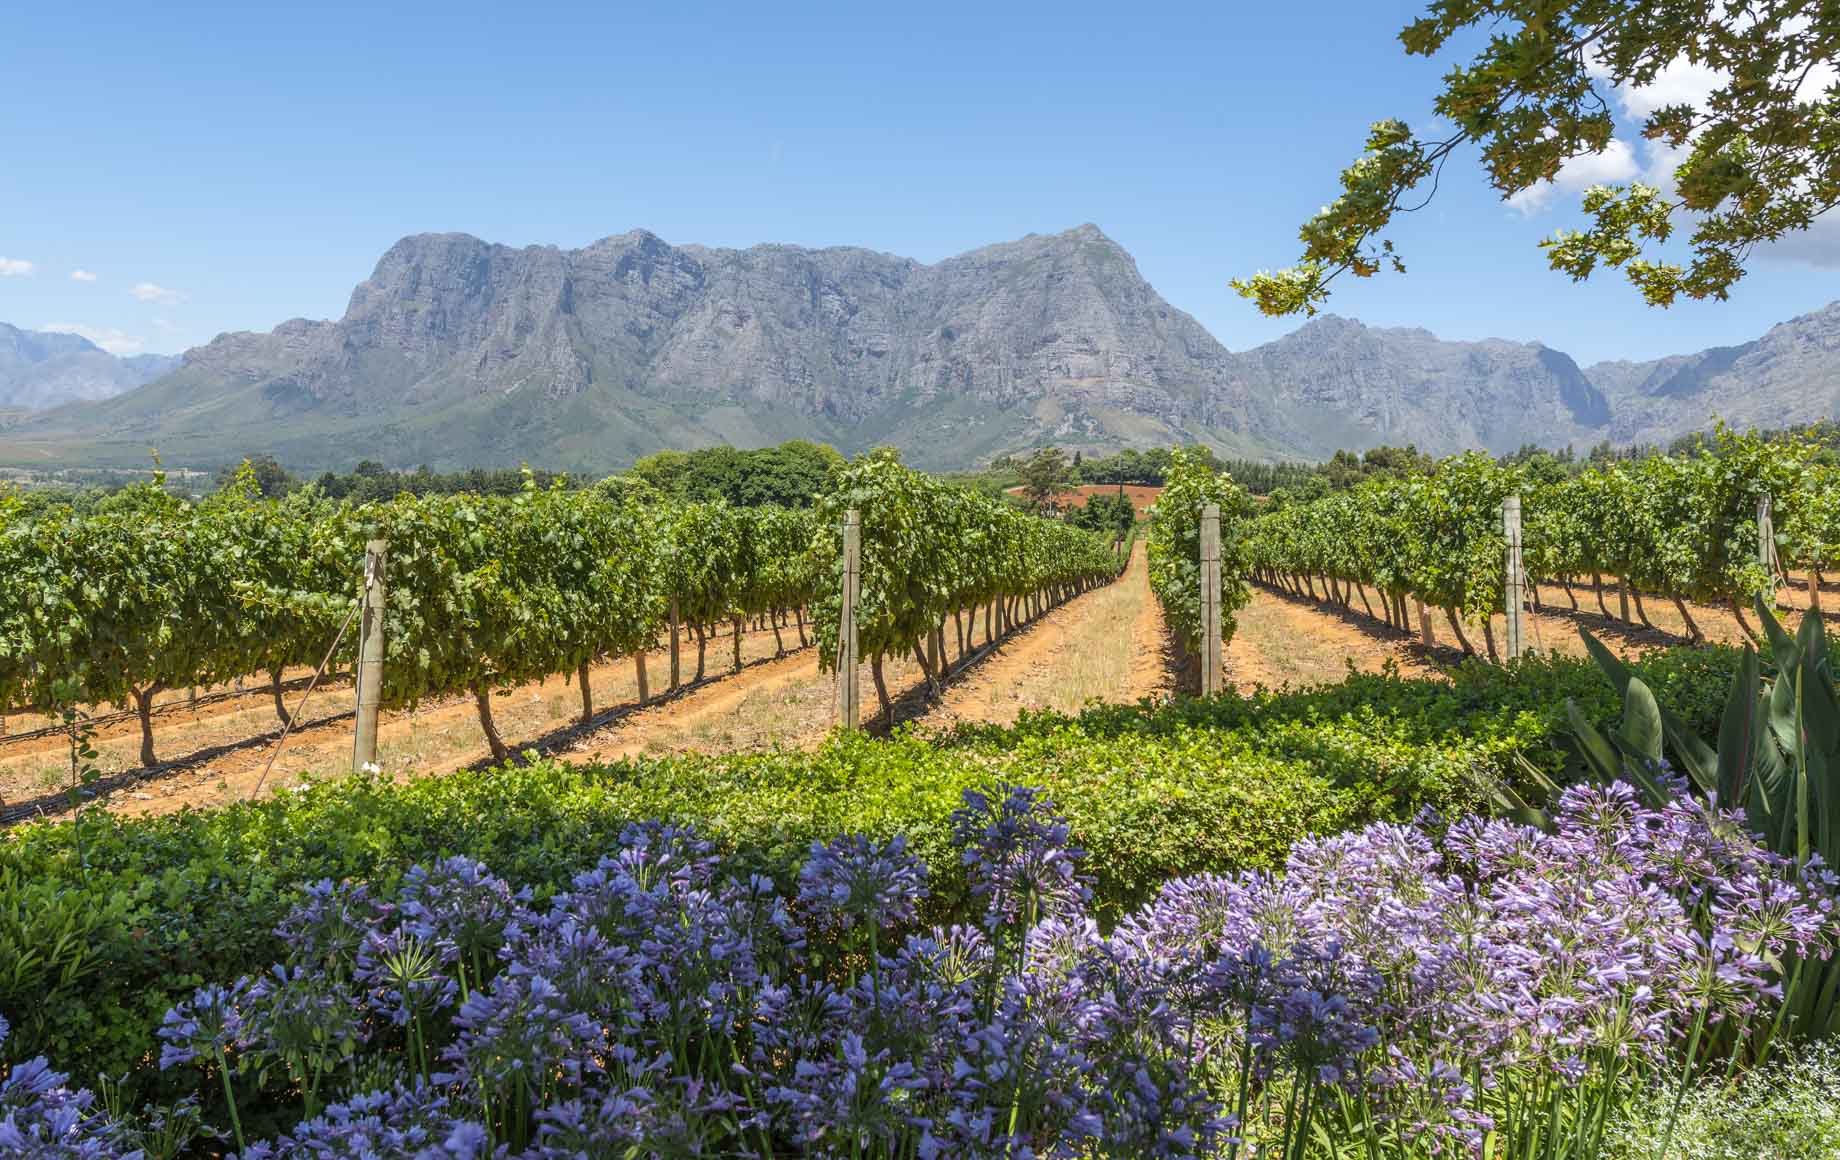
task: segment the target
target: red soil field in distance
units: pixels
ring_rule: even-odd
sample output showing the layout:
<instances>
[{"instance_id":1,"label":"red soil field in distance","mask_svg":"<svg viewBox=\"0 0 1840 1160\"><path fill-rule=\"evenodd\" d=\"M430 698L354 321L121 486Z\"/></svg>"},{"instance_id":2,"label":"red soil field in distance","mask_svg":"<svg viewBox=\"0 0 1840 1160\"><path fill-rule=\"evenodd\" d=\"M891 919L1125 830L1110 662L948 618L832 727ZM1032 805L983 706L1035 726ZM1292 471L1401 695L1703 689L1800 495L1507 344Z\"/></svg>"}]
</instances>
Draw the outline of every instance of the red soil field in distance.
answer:
<instances>
[{"instance_id":1,"label":"red soil field in distance","mask_svg":"<svg viewBox=\"0 0 1840 1160\"><path fill-rule=\"evenodd\" d=\"M1084 506L1090 496L1097 494L1115 494L1121 486L1116 484L1088 484L1057 494L1053 501L1063 508ZM1124 493L1131 499L1135 508L1140 515L1146 512L1155 504L1162 488L1157 486L1126 484L1123 488ZM1014 487L1008 490L1012 495L1022 495L1026 489L1020 487Z\"/></svg>"}]
</instances>

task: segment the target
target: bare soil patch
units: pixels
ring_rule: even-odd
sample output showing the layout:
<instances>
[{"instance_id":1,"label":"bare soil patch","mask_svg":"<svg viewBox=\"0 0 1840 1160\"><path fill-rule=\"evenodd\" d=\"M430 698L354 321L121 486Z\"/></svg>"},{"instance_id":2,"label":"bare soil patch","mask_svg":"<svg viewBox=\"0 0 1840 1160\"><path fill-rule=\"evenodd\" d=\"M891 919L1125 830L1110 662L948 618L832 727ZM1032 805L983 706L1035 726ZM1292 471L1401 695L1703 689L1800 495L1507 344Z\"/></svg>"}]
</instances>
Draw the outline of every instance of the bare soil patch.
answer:
<instances>
[{"instance_id":1,"label":"bare soil patch","mask_svg":"<svg viewBox=\"0 0 1840 1160\"><path fill-rule=\"evenodd\" d=\"M1159 486L1131 484L1085 484L1056 494L1052 501L1059 507L1084 507L1093 495L1115 495L1122 489L1123 493L1130 498L1136 511L1141 515L1147 512L1155 504L1163 489ZM1008 489L1010 495L1026 495L1026 488L1018 486Z\"/></svg>"},{"instance_id":2,"label":"bare soil patch","mask_svg":"<svg viewBox=\"0 0 1840 1160\"><path fill-rule=\"evenodd\" d=\"M1442 650L1426 650L1416 639L1364 615L1255 586L1251 602L1237 614L1237 629L1223 656L1227 677L1242 693L1257 688L1299 687L1342 680L1351 671L1380 672L1390 663L1405 675L1436 675L1454 656Z\"/></svg>"},{"instance_id":3,"label":"bare soil patch","mask_svg":"<svg viewBox=\"0 0 1840 1160\"><path fill-rule=\"evenodd\" d=\"M1426 648L1419 633L1404 633L1376 617L1366 615L1357 597L1352 608L1256 586L1251 603L1238 614L1238 629L1224 656L1228 678L1239 688L1297 686L1341 680L1349 671L1378 672L1391 662L1405 675L1438 676L1464 657L1441 611L1432 609L1434 646ZM1621 655L1638 657L1654 649L1686 645L1691 638L1686 619L1670 599L1645 595L1640 603L1653 627L1642 626L1634 600L1629 605L1634 625L1620 620L1621 600L1614 581L1606 581L1602 600L1612 616L1603 615L1590 584L1574 586L1570 598L1559 584L1540 585L1541 606L1526 619L1527 643L1534 653L1582 657L1588 655L1578 630L1585 628ZM1740 646L1748 640L1730 608L1688 603L1686 609L1707 642ZM1798 576L1794 585L1783 590L1778 615L1793 632L1808 609L1807 579ZM1831 620L1840 608L1840 595L1831 584L1822 586L1824 615ZM1486 639L1479 622L1464 622L1464 631L1479 654L1486 655ZM1506 616L1498 612L1489 623L1499 649L1505 648ZM1754 610L1747 608L1745 619L1754 633L1760 630Z\"/></svg>"},{"instance_id":4,"label":"bare soil patch","mask_svg":"<svg viewBox=\"0 0 1840 1160\"><path fill-rule=\"evenodd\" d=\"M946 727L963 722L1011 724L1024 709L1076 712L1091 699L1128 703L1166 693L1170 687L1167 668L1162 661L1161 615L1149 593L1144 549L1137 546L1124 574L1114 583L1086 593L1047 613L949 686L940 702L921 718L924 724Z\"/></svg>"}]
</instances>

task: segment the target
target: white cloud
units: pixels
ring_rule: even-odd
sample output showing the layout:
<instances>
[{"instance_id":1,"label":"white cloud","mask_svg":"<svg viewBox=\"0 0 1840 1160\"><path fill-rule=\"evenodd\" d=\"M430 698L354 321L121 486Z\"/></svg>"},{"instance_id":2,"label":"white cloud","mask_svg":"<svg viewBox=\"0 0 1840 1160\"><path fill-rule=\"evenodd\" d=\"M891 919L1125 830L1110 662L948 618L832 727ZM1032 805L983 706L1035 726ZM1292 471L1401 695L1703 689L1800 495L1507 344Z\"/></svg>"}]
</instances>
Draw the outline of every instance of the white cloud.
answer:
<instances>
[{"instance_id":1,"label":"white cloud","mask_svg":"<svg viewBox=\"0 0 1840 1160\"><path fill-rule=\"evenodd\" d=\"M1679 57L1660 70L1649 84L1638 86L1618 86L1615 93L1623 118L1632 123L1642 122L1657 111L1668 106L1685 105L1704 111L1714 92L1730 83L1731 73ZM1641 175L1642 179L1671 193L1676 170L1691 152L1691 144L1673 146L1661 141L1649 141L1645 147L1645 163ZM1820 101L1831 87L1840 82L1840 67L1829 61L1814 61L1799 80L1796 95L1800 102ZM1809 20L1802 18L1785 23L1784 32L1791 35L1808 28ZM1607 79L1607 72L1597 65L1589 70L1600 79Z\"/></svg>"},{"instance_id":2,"label":"white cloud","mask_svg":"<svg viewBox=\"0 0 1840 1160\"><path fill-rule=\"evenodd\" d=\"M144 346L144 340L114 328L100 328L68 323L47 323L40 328L46 331L75 334L88 340L110 354L122 356L140 353Z\"/></svg>"},{"instance_id":3,"label":"white cloud","mask_svg":"<svg viewBox=\"0 0 1840 1160\"><path fill-rule=\"evenodd\" d=\"M185 301L186 295L179 291L161 286L152 282L144 281L134 285L130 290L131 295L139 301L172 305Z\"/></svg>"},{"instance_id":4,"label":"white cloud","mask_svg":"<svg viewBox=\"0 0 1840 1160\"><path fill-rule=\"evenodd\" d=\"M69 276L71 280L86 283L91 283L97 281L97 275L85 269L79 268L72 270Z\"/></svg>"},{"instance_id":5,"label":"white cloud","mask_svg":"<svg viewBox=\"0 0 1840 1160\"><path fill-rule=\"evenodd\" d=\"M1809 229L1786 234L1781 238L1760 248L1759 255L1774 261L1799 263L1819 268L1840 268L1840 211L1831 211L1814 220Z\"/></svg>"},{"instance_id":6,"label":"white cloud","mask_svg":"<svg viewBox=\"0 0 1840 1160\"><path fill-rule=\"evenodd\" d=\"M0 255L0 277L21 277L31 275L36 268L32 262L19 259L11 259Z\"/></svg>"},{"instance_id":7,"label":"white cloud","mask_svg":"<svg viewBox=\"0 0 1840 1160\"><path fill-rule=\"evenodd\" d=\"M1556 193L1576 194L1596 185L1630 180L1641 172L1633 147L1622 139L1613 137L1602 152L1574 157L1565 163L1552 181L1540 183L1509 197L1508 205L1529 216L1547 207Z\"/></svg>"},{"instance_id":8,"label":"white cloud","mask_svg":"<svg viewBox=\"0 0 1840 1160\"><path fill-rule=\"evenodd\" d=\"M1625 116L1632 120L1642 120L1664 107L1683 104L1702 109L1713 92L1729 82L1729 74L1702 64L1697 64L1680 58L1663 67L1649 84L1641 86L1620 86L1617 91L1620 105Z\"/></svg>"},{"instance_id":9,"label":"white cloud","mask_svg":"<svg viewBox=\"0 0 1840 1160\"><path fill-rule=\"evenodd\" d=\"M1660 71L1650 85L1618 87L1617 94L1624 116L1638 121L1669 105L1683 104L1705 110L1714 91L1730 83L1730 73L1677 58ZM1794 232L1762 248L1761 253L1780 260L1805 262L1818 267L1840 267L1840 223L1829 214L1815 220L1812 229ZM1674 146L1660 140L1646 143L1642 179L1671 195L1675 189L1675 173L1692 152L1692 143ZM1795 97L1801 102L1817 102L1840 81L1840 68L1830 61L1814 61L1799 81ZM1809 20L1799 17L1784 24L1784 32L1792 35L1807 29Z\"/></svg>"}]
</instances>

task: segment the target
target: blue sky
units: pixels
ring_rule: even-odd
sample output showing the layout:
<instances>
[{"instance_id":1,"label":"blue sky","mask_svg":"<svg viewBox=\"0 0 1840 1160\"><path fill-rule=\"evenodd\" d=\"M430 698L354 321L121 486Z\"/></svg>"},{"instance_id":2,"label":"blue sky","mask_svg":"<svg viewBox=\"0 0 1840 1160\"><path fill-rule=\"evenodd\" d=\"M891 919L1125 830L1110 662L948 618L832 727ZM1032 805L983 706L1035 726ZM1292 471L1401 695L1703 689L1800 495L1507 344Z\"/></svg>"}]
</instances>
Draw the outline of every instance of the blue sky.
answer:
<instances>
[{"instance_id":1,"label":"blue sky","mask_svg":"<svg viewBox=\"0 0 1840 1160\"><path fill-rule=\"evenodd\" d=\"M0 40L0 320L28 327L80 327L122 350L175 351L231 329L266 329L291 316L334 317L391 242L413 231L463 230L501 243L575 245L642 226L672 241L737 247L764 241L861 245L931 261L987 243L1094 221L1128 248L1154 286L1236 350L1276 337L1297 323L1263 318L1226 286L1229 277L1293 260L1297 225L1327 199L1374 118L1425 119L1443 63L1404 58L1393 36L1422 6L1383 0L1290 4L611 5L75 4L20 0ZM1547 271L1534 242L1576 215L1576 194L1561 189L1533 212L1503 205L1470 166L1452 169L1437 202L1394 233L1412 273L1344 285L1330 308L1375 324L1424 326L1445 337L1539 339L1581 358L1646 357L1754 337L1773 323L1840 297L1834 246L1797 245L1759 260L1731 302L1649 310L1617 276L1580 288Z\"/></svg>"}]
</instances>

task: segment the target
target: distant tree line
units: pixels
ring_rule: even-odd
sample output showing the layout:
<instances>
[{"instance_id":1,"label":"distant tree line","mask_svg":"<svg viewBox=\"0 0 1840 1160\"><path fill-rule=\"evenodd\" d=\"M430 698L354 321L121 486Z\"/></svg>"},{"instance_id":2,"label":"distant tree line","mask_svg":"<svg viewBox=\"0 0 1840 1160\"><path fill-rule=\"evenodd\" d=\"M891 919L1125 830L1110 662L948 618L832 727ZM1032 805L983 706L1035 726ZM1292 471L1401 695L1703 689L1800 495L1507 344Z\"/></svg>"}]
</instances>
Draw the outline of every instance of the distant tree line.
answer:
<instances>
[{"instance_id":1,"label":"distant tree line","mask_svg":"<svg viewBox=\"0 0 1840 1160\"><path fill-rule=\"evenodd\" d=\"M1126 535L1137 518L1135 503L1121 491L1116 493L1101 492L1089 496L1085 505L1071 507L1064 516L1065 522L1074 526L1097 532L1109 533L1116 539Z\"/></svg>"},{"instance_id":2,"label":"distant tree line","mask_svg":"<svg viewBox=\"0 0 1840 1160\"><path fill-rule=\"evenodd\" d=\"M1027 455L1006 455L993 461L990 474L1025 487L1033 501L1040 502L1050 481L1058 480L1057 490L1092 484L1162 486L1167 479L1175 448L1126 449L1106 456L1088 458L1076 450L1070 459L1059 448L1047 447ZM1277 488L1299 484L1318 470L1318 466L1295 461L1265 462L1241 458L1223 459L1209 448L1193 444L1185 450L1214 471L1226 471L1252 494L1263 495Z\"/></svg>"},{"instance_id":3,"label":"distant tree line","mask_svg":"<svg viewBox=\"0 0 1840 1160\"><path fill-rule=\"evenodd\" d=\"M326 472L314 482L321 494L329 498L366 502L386 500L405 493L420 496L462 494L510 496L524 489L524 470L475 468L452 472L437 472L424 465L411 472L395 471L373 461L362 461L350 472L342 475ZM272 497L298 485L270 457L249 460L265 497ZM560 481L565 488L579 487L590 481L563 473L533 469L529 475L536 488L548 489ZM234 476L234 468L219 474L220 487Z\"/></svg>"},{"instance_id":4,"label":"distant tree line","mask_svg":"<svg viewBox=\"0 0 1840 1160\"><path fill-rule=\"evenodd\" d=\"M723 446L688 451L664 450L637 460L627 471L600 481L601 487L636 487L668 498L696 501L724 500L738 506L809 506L843 456L831 446L796 439L773 447L749 450ZM1082 485L1163 485L1170 469L1174 448L1127 449L1097 458L1051 446L997 458L986 469L946 475L951 482L1092 528L1128 527L1135 510L1124 495L1094 496L1062 513L1059 496ZM289 471L271 454L248 457L249 473L265 497L277 497L309 485L326 497L364 502L387 500L397 495L513 495L526 486L580 488L596 483L591 477L541 469L479 468L440 473L425 465L406 472L366 459L346 473L326 472L309 482ZM1382 446L1358 452L1341 449L1320 463L1223 459L1205 447L1191 446L1187 452L1215 470L1226 472L1252 495L1305 501L1376 478L1399 477L1428 470L1434 459L1413 446ZM1617 447L1605 440L1581 454L1574 448L1547 449L1530 443L1498 459L1502 464L1525 466L1535 479L1554 482L1607 462L1639 460L1656 455L1692 456L1711 450L1715 436L1701 431L1660 444ZM146 480L146 472L97 470L79 473L28 473L19 487L0 483L26 516L64 505L81 512L93 511L129 483ZM1840 466L1840 422L1825 422L1758 432L1767 440L1798 440L1815 445L1815 461ZM203 475L175 471L166 475L165 488L180 494L200 494ZM218 470L211 487L218 491L236 479L237 466Z\"/></svg>"},{"instance_id":5,"label":"distant tree line","mask_svg":"<svg viewBox=\"0 0 1840 1160\"><path fill-rule=\"evenodd\" d=\"M740 506L772 505L790 507L810 507L833 467L843 464L845 458L831 446L796 439L773 447L745 451L726 445L689 451L666 450L641 458L623 475L643 482L672 498L700 502L721 499Z\"/></svg>"},{"instance_id":6,"label":"distant tree line","mask_svg":"<svg viewBox=\"0 0 1840 1160\"><path fill-rule=\"evenodd\" d=\"M1129 484L1161 486L1168 474L1173 448L1161 447L1144 450L1126 449L1108 456L1088 458L1076 450L1070 459L1058 448L1050 446L1026 455L1008 455L999 457L991 463L993 470L1009 470L1021 477L1024 486L1031 486L1030 477L1040 478L1044 472L1062 474L1068 485L1093 484ZM1195 448L1196 453L1206 456L1216 470L1222 466L1209 449Z\"/></svg>"},{"instance_id":7,"label":"distant tree line","mask_svg":"<svg viewBox=\"0 0 1840 1160\"><path fill-rule=\"evenodd\" d=\"M748 451L726 446L687 451L666 450L642 458L613 479L652 490L660 496L695 501L723 500L739 506L809 506L834 464L843 463L843 457L831 447L804 441L793 441L774 447ZM440 473L425 465L406 472L366 459L346 473L325 472L311 483L322 496L359 502L382 501L406 493L420 496L468 493L487 496L517 494L529 482L539 489L584 487L596 482L589 476L539 469L479 468ZM306 485L271 455L254 455L245 461L264 497L278 497ZM217 490L235 481L239 467L226 466L215 475Z\"/></svg>"},{"instance_id":8,"label":"distant tree line","mask_svg":"<svg viewBox=\"0 0 1840 1160\"><path fill-rule=\"evenodd\" d=\"M1204 447L1186 449L1216 471L1225 471L1251 494L1285 501L1307 501L1375 479L1404 477L1429 471L1436 459L1410 443L1404 446L1383 445L1362 451L1338 450L1323 462L1265 462L1243 459L1222 459ZM1006 487L1020 487L1028 505L1043 511L1058 507L1054 497L1081 485L1108 484L1162 486L1174 451L1170 448L1132 449L1090 459L1049 446L1030 453L1000 457L983 478L1000 479ZM1552 449L1529 443L1496 459L1503 465L1523 466L1536 481L1556 482L1609 462L1642 460L1657 455L1689 456L1712 453L1716 443L1715 432L1694 432L1667 443L1618 447L1604 440L1581 455L1574 447ZM1813 424L1757 431L1766 441L1805 441L1816 446L1814 461L1840 465L1840 421L1822 421Z\"/></svg>"}]
</instances>

